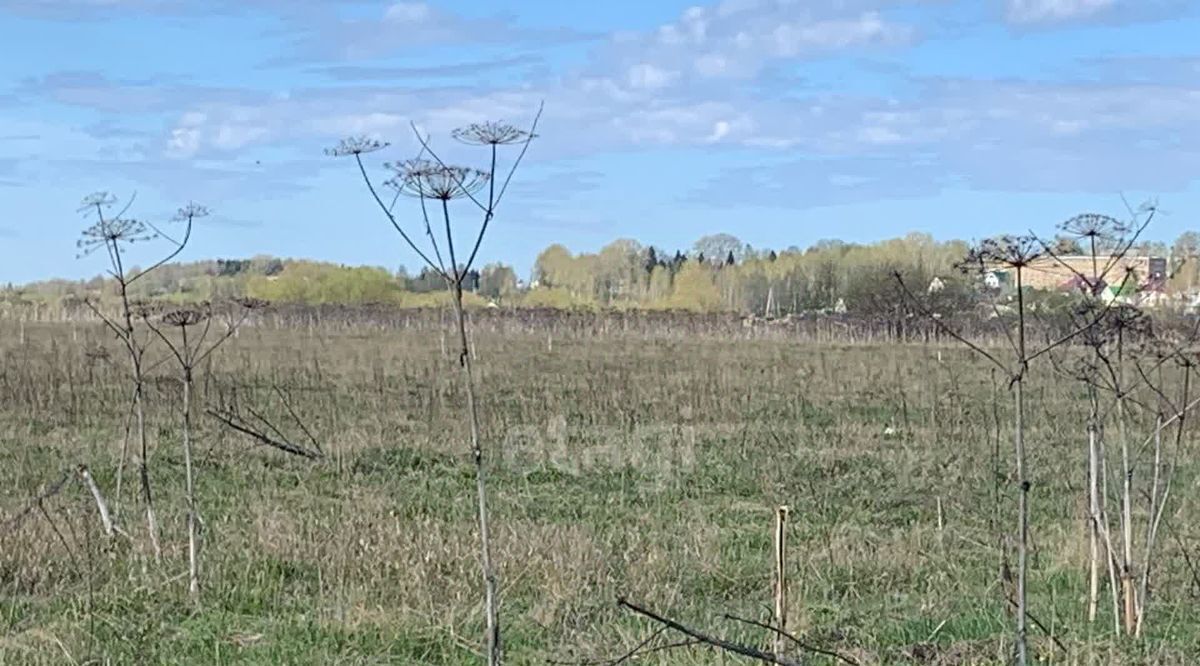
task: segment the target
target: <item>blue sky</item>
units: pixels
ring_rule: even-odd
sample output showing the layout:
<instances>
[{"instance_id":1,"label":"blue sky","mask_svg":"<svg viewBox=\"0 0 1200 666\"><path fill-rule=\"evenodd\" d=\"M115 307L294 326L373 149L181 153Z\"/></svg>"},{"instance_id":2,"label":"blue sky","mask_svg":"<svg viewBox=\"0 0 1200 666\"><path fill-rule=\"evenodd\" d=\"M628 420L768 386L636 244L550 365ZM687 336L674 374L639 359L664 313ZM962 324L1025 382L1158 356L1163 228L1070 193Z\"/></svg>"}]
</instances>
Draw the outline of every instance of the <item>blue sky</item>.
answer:
<instances>
[{"instance_id":1,"label":"blue sky","mask_svg":"<svg viewBox=\"0 0 1200 666\"><path fill-rule=\"evenodd\" d=\"M364 134L392 141L391 149L368 157L377 176L383 161L413 156L412 121L458 161L482 158L450 144L453 127L490 118L527 124L542 100L546 111L535 143L481 255L528 268L539 250L553 242L588 251L621 236L676 249L707 233L729 231L758 247L804 246L826 237L865 241L917 231L970 239L1004 231L1051 230L1055 223L1083 210L1122 214L1122 199L1157 198L1164 213L1153 235L1166 241L1198 225L1200 186L1200 3L1177 0L770 0L564 2L560 0L333 1L329 0L4 0L0 5L0 237L0 283L97 274L95 259L75 260L79 198L98 189L137 199L132 214L158 221L192 199L215 211L198 229L186 258L276 255L412 268L419 265L373 208L350 163L325 157L321 151L346 135Z\"/></svg>"}]
</instances>

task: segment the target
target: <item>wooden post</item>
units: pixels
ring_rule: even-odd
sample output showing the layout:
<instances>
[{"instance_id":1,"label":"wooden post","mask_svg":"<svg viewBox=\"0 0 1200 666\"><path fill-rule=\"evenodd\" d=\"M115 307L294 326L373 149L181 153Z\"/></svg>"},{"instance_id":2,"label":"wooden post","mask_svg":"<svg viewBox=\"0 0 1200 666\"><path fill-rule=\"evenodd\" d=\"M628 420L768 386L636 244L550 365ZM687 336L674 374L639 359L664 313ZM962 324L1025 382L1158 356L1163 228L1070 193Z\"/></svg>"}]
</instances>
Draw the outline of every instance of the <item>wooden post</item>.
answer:
<instances>
[{"instance_id":1,"label":"wooden post","mask_svg":"<svg viewBox=\"0 0 1200 666\"><path fill-rule=\"evenodd\" d=\"M789 511L789 507L785 505L777 507L775 518L774 542L775 578L774 592L775 610L775 625L779 632L787 632L787 626L786 541L786 525ZM786 647L786 643L782 633L777 633L774 638L774 653L783 654Z\"/></svg>"},{"instance_id":2,"label":"wooden post","mask_svg":"<svg viewBox=\"0 0 1200 666\"><path fill-rule=\"evenodd\" d=\"M1101 498L1099 480L1099 459L1096 423L1092 422L1088 425L1089 445L1088 486L1089 499L1088 520L1090 553L1089 569L1088 623L1094 623L1097 615L1100 585L1100 557L1101 553L1100 534Z\"/></svg>"},{"instance_id":3,"label":"wooden post","mask_svg":"<svg viewBox=\"0 0 1200 666\"><path fill-rule=\"evenodd\" d=\"M937 519L937 527L939 548L944 548L944 526L945 528L943 505L941 496L940 495L936 497Z\"/></svg>"}]
</instances>

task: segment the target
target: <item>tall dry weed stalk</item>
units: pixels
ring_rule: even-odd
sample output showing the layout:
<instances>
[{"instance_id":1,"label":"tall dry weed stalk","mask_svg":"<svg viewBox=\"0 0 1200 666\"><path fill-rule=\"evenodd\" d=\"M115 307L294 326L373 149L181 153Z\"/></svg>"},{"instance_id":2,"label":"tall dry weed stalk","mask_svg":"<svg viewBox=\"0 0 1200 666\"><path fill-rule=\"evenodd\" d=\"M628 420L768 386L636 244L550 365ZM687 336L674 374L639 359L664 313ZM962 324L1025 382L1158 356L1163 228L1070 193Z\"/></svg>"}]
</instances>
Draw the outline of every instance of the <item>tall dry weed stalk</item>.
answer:
<instances>
[{"instance_id":1,"label":"tall dry weed stalk","mask_svg":"<svg viewBox=\"0 0 1200 666\"><path fill-rule=\"evenodd\" d=\"M177 237L170 236L151 223L126 216L133 202L133 198L115 214L111 212L118 201L114 196L103 192L90 195L82 201L79 211L92 222L83 232L77 244L80 257L102 252L108 259L108 274L116 285L119 311L115 319L106 314L104 305L85 298L85 303L104 323L120 342L127 354L132 392L131 403L138 445L137 464L141 499L144 506L148 536L156 562L161 560L162 553L159 526L155 510L149 467L149 456L145 406L145 357L152 340L148 333L139 333L134 322L153 310L152 306L132 301L130 289L134 284L175 258L184 250L190 238L195 220L209 214L204 207L191 204L179 210L174 220L185 225L182 234ZM146 269L133 269L127 266L125 256L131 246L158 240L166 240L173 248ZM125 464L124 455L118 466L115 510L119 511L120 486Z\"/></svg>"},{"instance_id":2,"label":"tall dry weed stalk","mask_svg":"<svg viewBox=\"0 0 1200 666\"><path fill-rule=\"evenodd\" d=\"M1055 362L1060 371L1082 383L1089 393L1088 440L1088 521L1089 559L1087 616L1090 624L1097 620L1102 567L1107 569L1111 593L1114 633L1135 636L1142 635L1158 531L1169 496L1173 469L1164 467L1162 440L1164 419L1176 424L1176 456L1182 442L1184 423L1190 408L1190 377L1194 363L1188 349L1195 341L1200 327L1171 336L1157 330L1149 314L1120 298L1149 276L1136 276L1122 261L1153 217L1154 207L1143 207L1129 223L1101 214L1081 214L1060 225L1065 233L1081 242L1090 252L1091 272L1080 271L1061 258L1049 245L1044 246L1050 257L1073 273L1083 299L1074 315L1076 323L1094 322L1080 338L1086 353L1074 363ZM1119 463L1118 516L1119 538L1113 537L1107 508L1109 497L1105 427L1108 417L1115 421ZM1141 448L1132 448L1135 412L1149 409L1137 394L1147 390L1157 397L1156 426ZM1152 441L1154 448L1150 487L1137 492L1136 461ZM1179 378L1181 396L1177 403L1167 394L1165 368L1171 364L1184 369ZM1143 535L1139 537L1135 524L1138 495L1146 497L1147 518ZM1113 248L1108 255L1100 255L1101 247ZM1137 554L1140 537L1142 557L1139 562ZM1111 396L1111 404L1104 404L1103 395ZM1138 213L1146 213L1144 222L1138 219Z\"/></svg>"},{"instance_id":3,"label":"tall dry weed stalk","mask_svg":"<svg viewBox=\"0 0 1200 666\"><path fill-rule=\"evenodd\" d=\"M180 436L185 465L185 493L188 542L188 591L193 601L198 602L200 593L199 534L201 520L196 496L193 448L192 405L195 371L203 363L225 342L233 337L252 311L260 308L266 303L253 299L240 299L234 302L235 312L227 316L223 331L213 336L214 307L208 302L196 306L170 310L158 318L146 316L145 324L163 343L178 366L182 391L182 404L180 416Z\"/></svg>"},{"instance_id":4,"label":"tall dry weed stalk","mask_svg":"<svg viewBox=\"0 0 1200 666\"><path fill-rule=\"evenodd\" d=\"M330 156L352 157L371 196L385 217L411 250L445 282L455 316L455 334L466 402L464 409L470 430L470 450L475 472L477 512L484 597L486 659L489 666L498 666L503 660L499 606L499 588L492 550L487 484L487 467L479 417L479 402L464 297L464 281L472 270L485 237L500 204L533 139L541 113L540 108L528 130L500 122L477 123L455 130L451 136L460 143L482 147L488 151L488 166L483 169L446 164L414 124L413 131L421 148L414 159L385 165L393 175L382 184L395 194L387 204L367 172L361 156L386 148L386 143L367 138L351 138L326 151ZM472 230L465 259L460 260L461 244L456 246L451 202L465 205L481 216L478 226ZM419 201L420 221L416 226L403 224L395 212L396 203L402 195ZM519 152L501 182L497 171L500 149L506 146L519 146ZM428 240L421 245L414 241L413 227Z\"/></svg>"},{"instance_id":5,"label":"tall dry weed stalk","mask_svg":"<svg viewBox=\"0 0 1200 666\"><path fill-rule=\"evenodd\" d=\"M1026 235L1002 236L985 240L971 249L961 266L964 272L982 277L987 273L1004 272L1014 277L1011 314L992 301L993 315L1003 326L1008 349L1002 353L978 343L954 328L939 314L924 306L898 272L895 277L905 297L916 305L919 311L948 335L959 341L997 368L1008 381L1013 401L1012 435L1017 504L1016 537L1017 566L1012 597L1008 601L1015 607L1014 662L1020 666L1029 664L1028 628L1031 615L1028 606L1028 580L1030 537L1030 500L1034 476L1030 470L1027 450L1026 387L1031 363L1096 329L1109 315L1113 303L1100 304L1061 335L1031 345L1029 324L1032 314L1028 298L1027 277L1039 262L1050 260L1062 262L1046 241L1031 233ZM1113 252L1105 261L1105 272L1101 274L1097 260L1097 273L1103 275L1117 267L1155 215L1153 206L1134 212L1130 222L1119 227L1124 235L1112 244ZM1095 282L1085 282L1085 291L1094 296L1100 293ZM1131 276L1125 275L1117 291L1123 291ZM1093 249L1099 238L1093 237Z\"/></svg>"}]
</instances>

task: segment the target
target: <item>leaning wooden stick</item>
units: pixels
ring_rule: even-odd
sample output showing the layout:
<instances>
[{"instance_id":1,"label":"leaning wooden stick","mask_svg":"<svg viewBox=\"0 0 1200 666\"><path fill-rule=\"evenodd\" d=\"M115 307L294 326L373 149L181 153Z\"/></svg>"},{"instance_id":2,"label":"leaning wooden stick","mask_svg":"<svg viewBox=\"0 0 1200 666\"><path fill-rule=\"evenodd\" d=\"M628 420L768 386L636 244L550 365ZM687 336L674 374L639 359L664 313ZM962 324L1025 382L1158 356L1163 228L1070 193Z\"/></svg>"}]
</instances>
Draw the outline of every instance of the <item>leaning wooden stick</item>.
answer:
<instances>
[{"instance_id":1,"label":"leaning wooden stick","mask_svg":"<svg viewBox=\"0 0 1200 666\"><path fill-rule=\"evenodd\" d=\"M100 517L105 535L109 537L113 536L115 531L115 527L110 515L108 506L98 486L86 465L78 465L77 472L80 479L90 492L96 504Z\"/></svg>"}]
</instances>

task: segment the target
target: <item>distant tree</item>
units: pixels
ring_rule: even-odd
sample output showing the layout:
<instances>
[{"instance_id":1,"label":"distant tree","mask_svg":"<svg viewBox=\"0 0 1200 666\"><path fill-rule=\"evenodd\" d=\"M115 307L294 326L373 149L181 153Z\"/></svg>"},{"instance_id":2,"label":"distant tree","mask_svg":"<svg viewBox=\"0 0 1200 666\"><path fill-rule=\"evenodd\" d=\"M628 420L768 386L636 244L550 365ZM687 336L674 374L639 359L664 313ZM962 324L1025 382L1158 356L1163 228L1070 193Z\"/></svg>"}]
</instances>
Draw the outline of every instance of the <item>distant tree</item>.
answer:
<instances>
[{"instance_id":1,"label":"distant tree","mask_svg":"<svg viewBox=\"0 0 1200 666\"><path fill-rule=\"evenodd\" d=\"M748 252L748 246L735 236L725 233L703 236L693 244L693 252L699 257L724 257L728 254L733 254L736 260L741 260Z\"/></svg>"},{"instance_id":2,"label":"distant tree","mask_svg":"<svg viewBox=\"0 0 1200 666\"><path fill-rule=\"evenodd\" d=\"M549 287L563 286L570 281L567 277L574 259L573 255L567 248L560 244L553 244L542 251L535 260L534 267L534 277L542 286Z\"/></svg>"},{"instance_id":3,"label":"distant tree","mask_svg":"<svg viewBox=\"0 0 1200 666\"><path fill-rule=\"evenodd\" d=\"M223 259L218 259L216 274L219 277L226 277L235 276L246 271L249 267L251 262L248 260L239 260L233 259L229 260Z\"/></svg>"},{"instance_id":4,"label":"distant tree","mask_svg":"<svg viewBox=\"0 0 1200 666\"><path fill-rule=\"evenodd\" d=\"M686 261L686 256L682 252L677 250L671 262L671 268L672 272L677 272Z\"/></svg>"},{"instance_id":5,"label":"distant tree","mask_svg":"<svg viewBox=\"0 0 1200 666\"><path fill-rule=\"evenodd\" d=\"M404 287L409 291L416 293L422 293L439 292L445 290L445 281L439 271L425 266L417 276L409 279L404 283Z\"/></svg>"},{"instance_id":6,"label":"distant tree","mask_svg":"<svg viewBox=\"0 0 1200 666\"><path fill-rule=\"evenodd\" d=\"M673 293L668 305L674 308L705 312L718 310L721 304L721 295L714 282L711 268L702 262L698 261L685 264L676 276L673 287Z\"/></svg>"},{"instance_id":7,"label":"distant tree","mask_svg":"<svg viewBox=\"0 0 1200 666\"><path fill-rule=\"evenodd\" d=\"M1175 241L1172 247L1172 253L1180 257L1193 258L1200 257L1200 233L1193 231L1186 231L1179 236Z\"/></svg>"},{"instance_id":8,"label":"distant tree","mask_svg":"<svg viewBox=\"0 0 1200 666\"><path fill-rule=\"evenodd\" d=\"M1078 238L1061 234L1056 236L1053 243L1055 255L1080 255L1084 254L1084 249L1081 245Z\"/></svg>"},{"instance_id":9,"label":"distant tree","mask_svg":"<svg viewBox=\"0 0 1200 666\"><path fill-rule=\"evenodd\" d=\"M1171 251L1173 265L1171 270L1176 273L1176 283L1191 293L1200 281L1200 233L1193 231L1187 231L1180 235L1173 244Z\"/></svg>"},{"instance_id":10,"label":"distant tree","mask_svg":"<svg viewBox=\"0 0 1200 666\"><path fill-rule=\"evenodd\" d=\"M285 265L283 261L277 258L271 258L266 263L263 269L263 274L269 277L281 274L285 270Z\"/></svg>"},{"instance_id":11,"label":"distant tree","mask_svg":"<svg viewBox=\"0 0 1200 666\"><path fill-rule=\"evenodd\" d=\"M1154 257L1166 257L1169 252L1169 249L1166 243L1162 241L1144 241L1137 244L1130 250L1130 254L1135 256Z\"/></svg>"},{"instance_id":12,"label":"distant tree","mask_svg":"<svg viewBox=\"0 0 1200 666\"><path fill-rule=\"evenodd\" d=\"M654 267L650 274L647 289L647 294L649 305L655 305L665 302L671 295L672 285L672 276L671 269L665 265L659 265Z\"/></svg>"},{"instance_id":13,"label":"distant tree","mask_svg":"<svg viewBox=\"0 0 1200 666\"><path fill-rule=\"evenodd\" d=\"M463 283L463 287L466 291L473 292L478 292L481 278L480 273L477 269L472 268L462 273L464 276Z\"/></svg>"},{"instance_id":14,"label":"distant tree","mask_svg":"<svg viewBox=\"0 0 1200 666\"><path fill-rule=\"evenodd\" d=\"M643 264L643 270L648 275L652 273L655 267L659 266L659 260L657 252L653 245L646 248L645 258Z\"/></svg>"},{"instance_id":15,"label":"distant tree","mask_svg":"<svg viewBox=\"0 0 1200 666\"><path fill-rule=\"evenodd\" d=\"M501 302L517 292L517 277L515 272L510 266L496 263L485 265L480 273L479 284L479 294L497 302Z\"/></svg>"},{"instance_id":16,"label":"distant tree","mask_svg":"<svg viewBox=\"0 0 1200 666\"><path fill-rule=\"evenodd\" d=\"M643 247L636 241L629 239L619 239L608 244L596 255L594 267L594 278L597 291L596 296L601 303L607 304L617 300L629 300L641 294L636 293L642 284L642 259Z\"/></svg>"}]
</instances>

